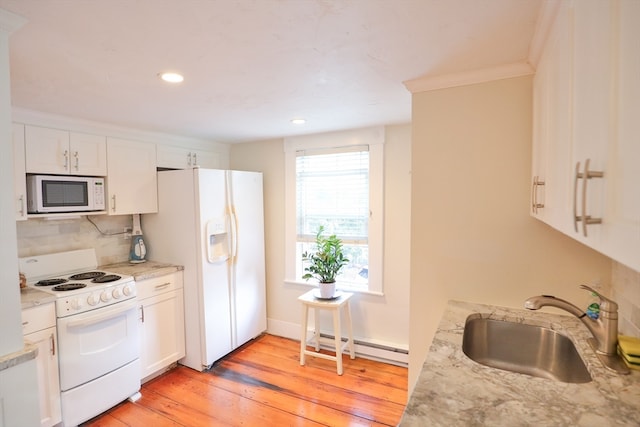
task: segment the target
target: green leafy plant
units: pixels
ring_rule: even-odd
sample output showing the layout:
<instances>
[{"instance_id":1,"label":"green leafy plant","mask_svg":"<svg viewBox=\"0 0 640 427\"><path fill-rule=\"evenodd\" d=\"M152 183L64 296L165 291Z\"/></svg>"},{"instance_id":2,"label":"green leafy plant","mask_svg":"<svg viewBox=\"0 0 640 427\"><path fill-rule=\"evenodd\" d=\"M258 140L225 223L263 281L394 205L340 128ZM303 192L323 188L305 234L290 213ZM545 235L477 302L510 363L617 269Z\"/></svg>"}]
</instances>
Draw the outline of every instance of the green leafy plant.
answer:
<instances>
[{"instance_id":1,"label":"green leafy plant","mask_svg":"<svg viewBox=\"0 0 640 427\"><path fill-rule=\"evenodd\" d=\"M317 278L320 283L335 283L336 277L344 265L350 261L344 255L342 249L342 241L334 234L327 237L323 236L324 226L319 226L316 236L316 252L306 252L302 254L303 261L308 261L309 265L303 270L308 273L303 275L303 279Z\"/></svg>"}]
</instances>

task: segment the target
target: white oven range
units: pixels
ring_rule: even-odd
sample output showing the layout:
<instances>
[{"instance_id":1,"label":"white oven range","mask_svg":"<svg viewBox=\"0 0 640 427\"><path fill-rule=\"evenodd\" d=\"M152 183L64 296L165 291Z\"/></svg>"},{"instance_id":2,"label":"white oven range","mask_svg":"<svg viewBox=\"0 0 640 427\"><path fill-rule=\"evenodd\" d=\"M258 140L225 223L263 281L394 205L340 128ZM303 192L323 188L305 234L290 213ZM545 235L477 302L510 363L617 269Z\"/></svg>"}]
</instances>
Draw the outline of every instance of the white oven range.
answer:
<instances>
[{"instance_id":1,"label":"white oven range","mask_svg":"<svg viewBox=\"0 0 640 427\"><path fill-rule=\"evenodd\" d=\"M77 425L105 411L123 400L139 398L140 381L138 308L135 283L131 276L97 270L97 262L94 248L21 258L20 269L25 275L29 286L55 296L57 323L59 369L63 426L68 427Z\"/></svg>"}]
</instances>

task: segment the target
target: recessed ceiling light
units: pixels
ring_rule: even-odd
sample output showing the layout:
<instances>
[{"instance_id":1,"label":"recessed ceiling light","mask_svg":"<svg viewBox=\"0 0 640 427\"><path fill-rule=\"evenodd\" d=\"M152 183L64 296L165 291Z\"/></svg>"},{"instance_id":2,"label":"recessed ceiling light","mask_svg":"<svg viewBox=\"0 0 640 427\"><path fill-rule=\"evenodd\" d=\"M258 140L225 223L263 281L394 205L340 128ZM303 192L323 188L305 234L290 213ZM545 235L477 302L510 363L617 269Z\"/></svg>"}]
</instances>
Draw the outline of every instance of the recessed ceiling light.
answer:
<instances>
[{"instance_id":1,"label":"recessed ceiling light","mask_svg":"<svg viewBox=\"0 0 640 427\"><path fill-rule=\"evenodd\" d=\"M184 78L181 74L174 72L164 72L159 74L160 78L164 81L170 83L178 83L183 82Z\"/></svg>"},{"instance_id":2,"label":"recessed ceiling light","mask_svg":"<svg viewBox=\"0 0 640 427\"><path fill-rule=\"evenodd\" d=\"M306 123L306 120L302 118L295 118L291 120L292 125L293 124L300 125Z\"/></svg>"}]
</instances>

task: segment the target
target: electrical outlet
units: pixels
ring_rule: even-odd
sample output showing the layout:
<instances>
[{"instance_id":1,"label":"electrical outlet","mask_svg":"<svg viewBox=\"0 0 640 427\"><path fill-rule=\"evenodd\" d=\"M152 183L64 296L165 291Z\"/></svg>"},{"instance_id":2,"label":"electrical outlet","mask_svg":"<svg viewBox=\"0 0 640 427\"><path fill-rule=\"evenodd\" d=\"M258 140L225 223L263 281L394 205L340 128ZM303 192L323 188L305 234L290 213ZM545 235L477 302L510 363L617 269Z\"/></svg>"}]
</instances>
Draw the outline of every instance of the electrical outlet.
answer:
<instances>
[{"instance_id":1,"label":"electrical outlet","mask_svg":"<svg viewBox=\"0 0 640 427\"><path fill-rule=\"evenodd\" d=\"M124 239L131 239L132 235L132 227L124 227L124 231L123 235Z\"/></svg>"}]
</instances>

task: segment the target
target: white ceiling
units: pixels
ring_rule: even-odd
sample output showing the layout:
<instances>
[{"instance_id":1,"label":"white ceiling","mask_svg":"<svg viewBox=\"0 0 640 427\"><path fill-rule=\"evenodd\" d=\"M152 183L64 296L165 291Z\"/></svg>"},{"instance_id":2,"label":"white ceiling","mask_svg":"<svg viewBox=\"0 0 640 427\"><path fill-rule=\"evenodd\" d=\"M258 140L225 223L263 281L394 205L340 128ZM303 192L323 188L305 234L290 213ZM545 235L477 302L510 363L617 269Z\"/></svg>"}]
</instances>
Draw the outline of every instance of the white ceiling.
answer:
<instances>
[{"instance_id":1,"label":"white ceiling","mask_svg":"<svg viewBox=\"0 0 640 427\"><path fill-rule=\"evenodd\" d=\"M526 61L542 0L0 0L0 7L25 17L28 23L10 37L12 104L17 107L139 129L230 143L385 124L408 123L411 119L411 95L402 82L418 78L463 72ZM165 70L177 70L185 74L185 82L172 87L160 81L156 74ZM307 124L294 126L289 121L295 117L306 117Z\"/></svg>"}]
</instances>

